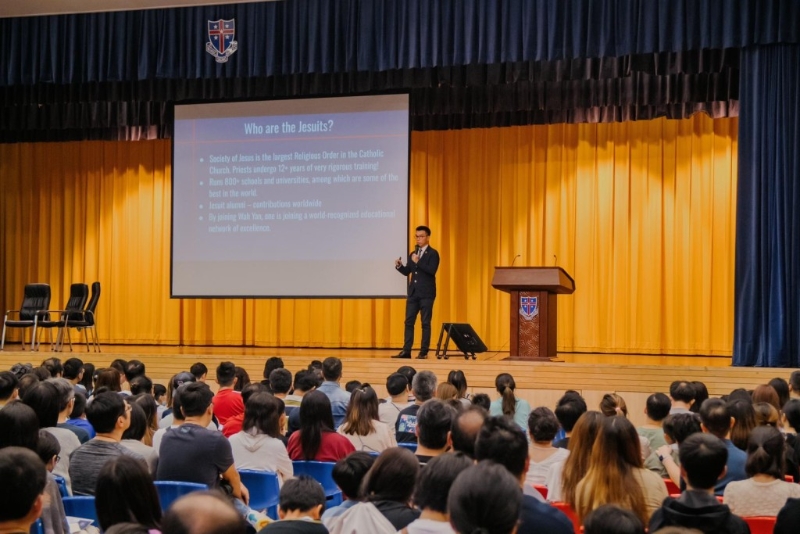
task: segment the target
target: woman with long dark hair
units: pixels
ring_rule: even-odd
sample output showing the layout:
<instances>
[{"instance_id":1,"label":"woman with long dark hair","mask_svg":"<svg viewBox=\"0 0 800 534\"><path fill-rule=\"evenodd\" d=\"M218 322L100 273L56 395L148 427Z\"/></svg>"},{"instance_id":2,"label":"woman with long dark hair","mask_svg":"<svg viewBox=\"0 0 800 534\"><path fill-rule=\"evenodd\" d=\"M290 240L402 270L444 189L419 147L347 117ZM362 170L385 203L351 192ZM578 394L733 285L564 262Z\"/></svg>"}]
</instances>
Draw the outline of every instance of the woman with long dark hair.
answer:
<instances>
[{"instance_id":1,"label":"woman with long dark hair","mask_svg":"<svg viewBox=\"0 0 800 534\"><path fill-rule=\"evenodd\" d=\"M348 405L345 419L337 432L349 440L357 450L371 452L380 452L388 448L397 446L394 428L379 420L379 407L378 396L374 389L367 383L353 390Z\"/></svg>"},{"instance_id":2,"label":"woman with long dark hair","mask_svg":"<svg viewBox=\"0 0 800 534\"><path fill-rule=\"evenodd\" d=\"M313 391L304 395L299 409L300 429L292 434L287 445L287 451L291 460L310 460L330 462L335 462L356 450L348 439L335 432L330 400L323 392Z\"/></svg>"},{"instance_id":3,"label":"woman with long dark hair","mask_svg":"<svg viewBox=\"0 0 800 534\"><path fill-rule=\"evenodd\" d=\"M245 410L242 430L229 438L232 449L235 464L238 469L246 469L262 471L272 471L278 474L280 484L293 476L293 466L281 437L281 429L285 407L283 401L266 392L256 392L249 396L245 404Z\"/></svg>"},{"instance_id":4,"label":"woman with long dark hair","mask_svg":"<svg viewBox=\"0 0 800 534\"><path fill-rule=\"evenodd\" d=\"M548 501L555 502L563 501L569 503L574 509L575 505L575 495L577 486L588 470L592 450L602 422L606 418L598 411L588 411L580 416L573 429L568 448L570 453L566 460L552 466L548 474L545 484L548 488Z\"/></svg>"},{"instance_id":5,"label":"woman with long dark hair","mask_svg":"<svg viewBox=\"0 0 800 534\"><path fill-rule=\"evenodd\" d=\"M531 409L529 403L525 400L516 397L514 392L516 387L514 379L509 373L501 373L496 378L495 383L496 391L501 395L500 398L492 402L490 408L490 415L495 416L505 416L510 418L525 432L527 429L527 423Z\"/></svg>"},{"instance_id":6,"label":"woman with long dark hair","mask_svg":"<svg viewBox=\"0 0 800 534\"><path fill-rule=\"evenodd\" d=\"M361 489L362 497L366 502L371 502L392 525L396 530L401 530L420 516L420 511L410 507L409 503L414 491L417 477L420 467L419 461L413 453L403 448L395 447L382 452L369 471L362 483Z\"/></svg>"},{"instance_id":7,"label":"woman with long dark hair","mask_svg":"<svg viewBox=\"0 0 800 534\"><path fill-rule=\"evenodd\" d=\"M471 403L470 396L467 392L468 386L466 377L463 371L459 370L451 370L448 375L447 383L451 384L457 389L459 400L463 405L464 408L468 407Z\"/></svg>"},{"instance_id":8,"label":"woman with long dark hair","mask_svg":"<svg viewBox=\"0 0 800 534\"><path fill-rule=\"evenodd\" d=\"M143 463L139 460L129 456L123 455L107 461L100 471L97 481L95 502L100 528L104 531L119 523L134 522L152 529L159 529L162 515L159 498L151 477Z\"/></svg>"},{"instance_id":9,"label":"woman with long dark hair","mask_svg":"<svg viewBox=\"0 0 800 534\"><path fill-rule=\"evenodd\" d=\"M140 455L145 459L151 474L155 474L157 469L158 455L152 446L147 444L145 440L148 433L148 423L147 416L143 408L139 404L129 397L125 399L126 403L130 405L130 426L124 431L120 445Z\"/></svg>"}]
</instances>

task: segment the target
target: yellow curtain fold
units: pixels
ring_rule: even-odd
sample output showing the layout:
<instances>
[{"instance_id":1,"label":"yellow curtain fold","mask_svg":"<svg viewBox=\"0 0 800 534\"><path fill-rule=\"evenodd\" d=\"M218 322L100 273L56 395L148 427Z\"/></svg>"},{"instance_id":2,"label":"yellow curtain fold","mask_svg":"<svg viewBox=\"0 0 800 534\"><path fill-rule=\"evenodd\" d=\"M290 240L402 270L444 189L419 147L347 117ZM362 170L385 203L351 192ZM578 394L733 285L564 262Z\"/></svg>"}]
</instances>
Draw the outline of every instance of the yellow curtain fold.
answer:
<instances>
[{"instance_id":1,"label":"yellow curtain fold","mask_svg":"<svg viewBox=\"0 0 800 534\"><path fill-rule=\"evenodd\" d=\"M698 116L682 121L657 120L614 124L554 125L412 133L410 225L426 224L434 230L430 241L442 256L434 316L434 342L441 322L471 322L492 351L508 350L509 296L490 288L495 265L561 265L576 279L575 295L559 297L559 351L730 355L732 346L737 137L738 120ZM0 274L2 307L17 309L26 282L50 282L54 308L64 305L71 282L100 280L103 289L98 314L100 339L105 343L347 347L397 347L402 343L403 300L275 300L271 299L173 300L169 298L171 199L170 141L142 142L91 142L0 145Z\"/></svg>"}]
</instances>

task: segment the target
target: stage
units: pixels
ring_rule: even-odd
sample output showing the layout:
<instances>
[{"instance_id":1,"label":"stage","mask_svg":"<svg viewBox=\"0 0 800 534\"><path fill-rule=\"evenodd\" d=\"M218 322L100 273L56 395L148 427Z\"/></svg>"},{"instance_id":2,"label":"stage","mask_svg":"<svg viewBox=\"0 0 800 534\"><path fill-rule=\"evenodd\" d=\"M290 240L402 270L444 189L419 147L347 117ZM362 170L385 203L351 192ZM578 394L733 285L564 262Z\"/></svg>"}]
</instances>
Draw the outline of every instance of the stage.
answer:
<instances>
[{"instance_id":1,"label":"stage","mask_svg":"<svg viewBox=\"0 0 800 534\"><path fill-rule=\"evenodd\" d=\"M705 382L712 396L725 394L736 388L751 389L776 377L788 378L793 369L730 367L731 357L611 354L558 353L559 362L532 362L506 361L507 352L488 352L477 355L477 360L466 360L457 352L448 353L449 359L436 359L432 352L427 360L403 360L390 358L397 350L186 346L103 345L101 353L86 352L86 345L75 345L71 354L67 345L62 353L52 353L44 343L40 351L32 353L16 344L7 344L0 356L0 369L7 369L16 362L30 362L36 365L53 355L65 360L74 356L103 368L115 359L139 359L145 363L148 376L158 383L164 383L177 372L186 370L198 360L209 367L209 381L213 388L214 369L220 362L229 360L246 369L252 381L261 381L265 359L278 355L293 373L307 366L310 361L335 356L343 360L342 385L349 380L369 382L384 396L386 377L402 365L410 365L419 371L425 369L435 372L440 380L445 380L450 370L460 369L465 372L471 393L485 392L495 399L494 380L498 373L507 372L514 376L517 386L517 394L535 406L545 405L552 408L565 389L575 389L583 394L591 409L595 409L604 393L619 393L628 404L630 418L637 424L642 424L645 399L653 392L668 392L669 384L678 379Z\"/></svg>"}]
</instances>

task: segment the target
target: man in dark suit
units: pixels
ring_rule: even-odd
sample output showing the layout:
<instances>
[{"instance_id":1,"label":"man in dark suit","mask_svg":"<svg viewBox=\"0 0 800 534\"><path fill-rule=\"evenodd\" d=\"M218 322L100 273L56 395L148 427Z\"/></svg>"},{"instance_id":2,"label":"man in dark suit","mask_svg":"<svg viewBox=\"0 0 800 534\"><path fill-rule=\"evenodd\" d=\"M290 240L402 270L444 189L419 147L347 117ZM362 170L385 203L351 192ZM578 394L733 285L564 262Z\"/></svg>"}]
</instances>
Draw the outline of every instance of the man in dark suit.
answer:
<instances>
[{"instance_id":1,"label":"man in dark suit","mask_svg":"<svg viewBox=\"0 0 800 534\"><path fill-rule=\"evenodd\" d=\"M436 281L435 277L439 264L439 253L429 245L430 229L426 226L417 226L415 233L416 247L409 255L407 265L403 265L399 257L395 262L395 267L398 272L405 276L411 275L408 284L404 338L403 350L394 358L410 358L414 339L414 330L417 314L421 314L422 332L422 339L418 359L426 359L429 349L431 334L431 323L433 306L436 295Z\"/></svg>"}]
</instances>

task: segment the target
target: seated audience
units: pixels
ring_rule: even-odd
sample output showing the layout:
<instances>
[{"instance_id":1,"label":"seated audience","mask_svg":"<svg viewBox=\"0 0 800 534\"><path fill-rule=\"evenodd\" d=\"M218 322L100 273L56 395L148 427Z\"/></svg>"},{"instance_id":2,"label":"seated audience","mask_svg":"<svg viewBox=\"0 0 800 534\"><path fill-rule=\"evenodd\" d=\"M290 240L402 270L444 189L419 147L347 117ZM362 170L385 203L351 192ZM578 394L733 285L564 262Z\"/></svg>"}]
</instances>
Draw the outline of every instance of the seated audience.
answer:
<instances>
[{"instance_id":1,"label":"seated audience","mask_svg":"<svg viewBox=\"0 0 800 534\"><path fill-rule=\"evenodd\" d=\"M578 394L568 392L559 400L555 411L555 415L560 425L564 435L561 439L557 436L553 443L554 447L568 449L569 440L576 422L587 410L587 406L585 400Z\"/></svg>"},{"instance_id":2,"label":"seated audience","mask_svg":"<svg viewBox=\"0 0 800 534\"><path fill-rule=\"evenodd\" d=\"M800 499L789 499L781 510L777 515L776 522L774 527L773 534L796 534L800 528Z\"/></svg>"},{"instance_id":3,"label":"seated audience","mask_svg":"<svg viewBox=\"0 0 800 534\"><path fill-rule=\"evenodd\" d=\"M19 392L19 381L15 375L15 374L9 371L0 372L0 408L4 407L7 404L17 399Z\"/></svg>"},{"instance_id":4,"label":"seated audience","mask_svg":"<svg viewBox=\"0 0 800 534\"><path fill-rule=\"evenodd\" d=\"M121 371L114 367L110 367L104 369L98 370L94 391L104 388L108 391L119 393L123 393L123 383L127 386L125 376Z\"/></svg>"},{"instance_id":5,"label":"seated audience","mask_svg":"<svg viewBox=\"0 0 800 534\"><path fill-rule=\"evenodd\" d=\"M379 511L393 526L397 530L401 530L420 516L420 511L408 506L415 487L416 478L420 468L419 463L413 453L401 447L387 449L381 453L367 474L362 485L361 495L364 500L373 504Z\"/></svg>"},{"instance_id":6,"label":"seated audience","mask_svg":"<svg viewBox=\"0 0 800 534\"><path fill-rule=\"evenodd\" d=\"M157 404L152 394L141 393L136 395L132 395L130 400L142 408L145 416L146 424L146 430L141 442L151 447L153 443L153 437L155 433L159 428L158 424L159 422L157 411Z\"/></svg>"},{"instance_id":7,"label":"seated audience","mask_svg":"<svg viewBox=\"0 0 800 534\"><path fill-rule=\"evenodd\" d=\"M700 411L701 425L703 432L712 434L723 441L728 450L726 469L724 476L717 481L715 488L716 495L723 495L726 485L732 481L744 480L748 477L744 468L748 457L745 452L737 447L731 440L731 430L736 422L729 410L730 405L719 399L708 399L702 405Z\"/></svg>"},{"instance_id":8,"label":"seated audience","mask_svg":"<svg viewBox=\"0 0 800 534\"><path fill-rule=\"evenodd\" d=\"M771 426L775 428L778 428L780 424L780 415L779 417L780 410L775 408L771 403L761 401L763 402L754 402L753 407L756 420L756 426Z\"/></svg>"},{"instance_id":9,"label":"seated audience","mask_svg":"<svg viewBox=\"0 0 800 534\"><path fill-rule=\"evenodd\" d=\"M121 455L128 455L145 464L144 457L119 444L123 435L130 425L130 414L131 406L123 400L122 396L112 392L102 392L95 396L87 408L87 416L97 434L95 438L82 445L71 454L69 471L72 482L72 487L74 495L95 495L96 483L101 469L106 462Z\"/></svg>"},{"instance_id":10,"label":"seated audience","mask_svg":"<svg viewBox=\"0 0 800 534\"><path fill-rule=\"evenodd\" d=\"M20 401L16 401L9 404L0 411L0 448L12 446L24 447L35 451L39 440L39 420L36 413L33 408Z\"/></svg>"},{"instance_id":11,"label":"seated audience","mask_svg":"<svg viewBox=\"0 0 800 534\"><path fill-rule=\"evenodd\" d=\"M245 369L239 366L235 366L235 372L236 382L234 385L234 391L241 392L244 387L251 383L249 375Z\"/></svg>"},{"instance_id":12,"label":"seated audience","mask_svg":"<svg viewBox=\"0 0 800 534\"><path fill-rule=\"evenodd\" d=\"M435 374L429 371L423 371L414 375L412 382L412 391L416 400L409 406L400 411L395 423L396 439L397 443L416 443L417 439L416 435L417 413L422 404L433 397L437 384L437 379Z\"/></svg>"},{"instance_id":13,"label":"seated audience","mask_svg":"<svg viewBox=\"0 0 800 534\"><path fill-rule=\"evenodd\" d=\"M777 377L770 380L767 384L774 388L779 398L779 402L780 406L784 406L788 402L790 398L789 387L788 383L784 378Z\"/></svg>"},{"instance_id":14,"label":"seated audience","mask_svg":"<svg viewBox=\"0 0 800 534\"><path fill-rule=\"evenodd\" d=\"M44 465L35 453L28 449L17 447L6 447L0 451L0 478L3 482L0 486L0 531L8 533L23 533L32 532L32 526L40 516L44 502L44 492L47 479L47 472Z\"/></svg>"},{"instance_id":15,"label":"seated audience","mask_svg":"<svg viewBox=\"0 0 800 534\"><path fill-rule=\"evenodd\" d=\"M639 435L647 439L651 451L655 451L659 448L667 444L664 436L663 423L664 419L669 415L671 404L669 397L662 393L654 393L648 397L646 401L645 412L646 420L645 424L637 428Z\"/></svg>"},{"instance_id":16,"label":"seated audience","mask_svg":"<svg viewBox=\"0 0 800 534\"><path fill-rule=\"evenodd\" d=\"M632 510L643 523L647 522L650 516L668 495L663 479L655 473L643 468L639 437L634 426L625 417L606 417L602 424L590 458L589 466L585 476L577 485L575 509L579 517L584 518L593 510L604 504L614 504Z\"/></svg>"},{"instance_id":17,"label":"seated audience","mask_svg":"<svg viewBox=\"0 0 800 534\"><path fill-rule=\"evenodd\" d=\"M467 392L468 386L466 377L463 371L459 370L451 370L448 375L447 382L453 385L456 389L458 393L458 398L464 408L471 406L470 396Z\"/></svg>"},{"instance_id":18,"label":"seated audience","mask_svg":"<svg viewBox=\"0 0 800 534\"><path fill-rule=\"evenodd\" d=\"M451 429L451 442L453 450L465 453L469 457L474 458L474 452L475 442L482 426L488 414L487 410L477 405L470 405L465 409L458 413L453 421Z\"/></svg>"},{"instance_id":19,"label":"seated audience","mask_svg":"<svg viewBox=\"0 0 800 534\"><path fill-rule=\"evenodd\" d=\"M68 424L67 421L71 414L74 405L75 393L73 386L69 381L63 378L55 378L47 380L55 385L58 391L59 401L59 410L57 427L67 429L75 433L81 443L85 443L89 440L89 436L88 432L81 428Z\"/></svg>"},{"instance_id":20,"label":"seated audience","mask_svg":"<svg viewBox=\"0 0 800 534\"><path fill-rule=\"evenodd\" d=\"M348 393L352 393L354 389L360 388L362 384L363 383L357 380L351 380L346 383L345 387L345 391Z\"/></svg>"},{"instance_id":21,"label":"seated audience","mask_svg":"<svg viewBox=\"0 0 800 534\"><path fill-rule=\"evenodd\" d=\"M124 431L120 444L124 447L133 452L140 455L145 460L149 473L154 476L157 469L158 456L153 447L144 443L144 440L148 432L148 422L144 411L138 403L131 401L132 397L127 397L125 401L129 404L130 426Z\"/></svg>"},{"instance_id":22,"label":"seated audience","mask_svg":"<svg viewBox=\"0 0 800 534\"><path fill-rule=\"evenodd\" d=\"M161 534L244 534L249 531L246 523L238 512L227 499L217 492L195 492L176 500L163 517L161 524Z\"/></svg>"},{"instance_id":23,"label":"seated audience","mask_svg":"<svg viewBox=\"0 0 800 534\"><path fill-rule=\"evenodd\" d=\"M197 381L194 375L188 372L184 371L173 376L168 383L166 403L167 408L162 412L162 418L159 422L159 428L168 428L172 425L173 401L173 397L174 393L179 387L185 383Z\"/></svg>"},{"instance_id":24,"label":"seated audience","mask_svg":"<svg viewBox=\"0 0 800 534\"><path fill-rule=\"evenodd\" d=\"M84 396L88 399L92 396L94 388L95 371L95 365L91 363L84 363L83 368L83 377L79 383L85 388Z\"/></svg>"},{"instance_id":25,"label":"seated audience","mask_svg":"<svg viewBox=\"0 0 800 534\"><path fill-rule=\"evenodd\" d=\"M231 362L223 362L217 367L216 374L216 380L219 385L219 388L213 399L214 413L220 424L224 427L228 419L244 412L244 405L240 391L236 391L235 387L238 383L238 377L236 377L236 366Z\"/></svg>"},{"instance_id":26,"label":"seated audience","mask_svg":"<svg viewBox=\"0 0 800 534\"><path fill-rule=\"evenodd\" d=\"M368 384L364 384L352 391L347 408L345 420L336 432L348 439L353 445L355 450L371 452L380 452L388 448L397 446L395 439L393 427L379 420L379 408L377 392Z\"/></svg>"},{"instance_id":27,"label":"seated audience","mask_svg":"<svg viewBox=\"0 0 800 534\"><path fill-rule=\"evenodd\" d=\"M475 459L480 462L487 460L503 465L517 481L520 491L525 487L525 478L529 463L527 438L512 419L500 416L487 418L477 438L475 449ZM519 519L521 532L536 532L542 534L562 534L574 532L572 523L563 512L541 501L541 497L533 487L530 493L523 492L522 502Z\"/></svg>"},{"instance_id":28,"label":"seated audience","mask_svg":"<svg viewBox=\"0 0 800 534\"><path fill-rule=\"evenodd\" d=\"M461 403L458 391L455 386L447 382L443 382L438 385L435 395L435 398L447 403L451 403L454 407L459 408L461 407Z\"/></svg>"},{"instance_id":29,"label":"seated audience","mask_svg":"<svg viewBox=\"0 0 800 534\"><path fill-rule=\"evenodd\" d=\"M527 423L530 412L530 406L527 401L516 397L514 392L516 387L515 381L511 375L507 373L500 373L495 380L495 389L502 396L492 402L489 410L490 416L504 416L513 419L518 426L525 432L527 428Z\"/></svg>"},{"instance_id":30,"label":"seated audience","mask_svg":"<svg viewBox=\"0 0 800 534\"><path fill-rule=\"evenodd\" d=\"M197 362L190 367L189 371L195 378L197 382L206 382L207 378L208 370L207 366L201 362Z\"/></svg>"},{"instance_id":31,"label":"seated audience","mask_svg":"<svg viewBox=\"0 0 800 534\"><path fill-rule=\"evenodd\" d=\"M747 480L730 482L724 490L724 501L730 508L733 513L739 516L776 516L788 498L800 498L800 485L784 481L785 469L784 449L785 445L784 438L776 428L768 426L761 426L752 431L748 445L746 466Z\"/></svg>"},{"instance_id":32,"label":"seated audience","mask_svg":"<svg viewBox=\"0 0 800 534\"><path fill-rule=\"evenodd\" d=\"M607 417L616 416L628 417L628 412L625 400L619 394L605 394L602 399L599 407L601 412ZM651 452L648 439L639 435L641 453L643 462L650 454Z\"/></svg>"},{"instance_id":33,"label":"seated audience","mask_svg":"<svg viewBox=\"0 0 800 534\"><path fill-rule=\"evenodd\" d=\"M655 532L664 527L675 526L697 529L706 534L749 534L749 528L743 520L732 513L727 505L719 503L714 494L715 487L724 476L728 459L729 447L715 435L708 433L696 433L689 437L681 444L679 452L682 476L686 482L686 489L678 498L668 497L660 508L654 512L649 523L649 532ZM708 399L701 408L701 412L706 406L712 399Z\"/></svg>"},{"instance_id":34,"label":"seated audience","mask_svg":"<svg viewBox=\"0 0 800 534\"><path fill-rule=\"evenodd\" d=\"M330 357L325 359L322 365L322 373L325 381L316 389L328 397L330 401L334 424L334 428L338 428L343 423L346 416L347 408L350 399L350 395L339 386L343 371L341 359L334 357Z\"/></svg>"},{"instance_id":35,"label":"seated audience","mask_svg":"<svg viewBox=\"0 0 800 534\"><path fill-rule=\"evenodd\" d=\"M322 486L314 479L306 475L300 476L287 481L280 490L278 512L280 520L271 523L261 530L259 534L327 534L328 530L319 520L325 505L326 499Z\"/></svg>"},{"instance_id":36,"label":"seated audience","mask_svg":"<svg viewBox=\"0 0 800 534\"><path fill-rule=\"evenodd\" d=\"M283 401L264 391L259 391L248 396L245 407L243 430L230 437L230 441L234 462L238 469L244 469L276 472L280 485L293 476L293 466L281 437L280 431L282 422L285 417L283 407ZM250 383L247 388L253 387L264 388L263 384L257 383Z\"/></svg>"},{"instance_id":37,"label":"seated audience","mask_svg":"<svg viewBox=\"0 0 800 534\"><path fill-rule=\"evenodd\" d=\"M703 382L699 381L692 381L690 383L695 393L694 401L690 408L693 413L699 413L699 410L705 400L709 398L708 390L706 386Z\"/></svg>"},{"instance_id":38,"label":"seated audience","mask_svg":"<svg viewBox=\"0 0 800 534\"><path fill-rule=\"evenodd\" d=\"M734 399L730 397L727 404L729 414L733 420L733 425L731 429L729 438L737 448L742 451L746 450L750 434L757 425L753 404L748 395L747 397Z\"/></svg>"},{"instance_id":39,"label":"seated audience","mask_svg":"<svg viewBox=\"0 0 800 534\"><path fill-rule=\"evenodd\" d=\"M87 401L84 394L75 392L73 408L66 422L70 425L80 428L87 432L90 439L95 437L96 433L91 425L86 418L85 411L86 411Z\"/></svg>"},{"instance_id":40,"label":"seated audience","mask_svg":"<svg viewBox=\"0 0 800 534\"><path fill-rule=\"evenodd\" d=\"M226 423L221 429L223 435L229 438L242 430L245 416L245 411L229 418ZM246 406L248 399L254 394L260 392L268 393L270 389L261 382L252 382L244 387L241 393L242 400Z\"/></svg>"},{"instance_id":41,"label":"seated audience","mask_svg":"<svg viewBox=\"0 0 800 534\"><path fill-rule=\"evenodd\" d=\"M450 433L452 423L457 413L454 407L438 399L430 399L423 404L418 411L416 431L418 439L418 445L415 454L421 465L425 465L429 460L442 454L451 448Z\"/></svg>"},{"instance_id":42,"label":"seated audience","mask_svg":"<svg viewBox=\"0 0 800 534\"><path fill-rule=\"evenodd\" d=\"M792 459L794 464L800 466L800 442L797 437L797 432L800 427L800 400L796 399L790 399L784 406L781 412L781 422L787 445L793 449L793 455ZM795 479L795 482L800 482L800 479Z\"/></svg>"},{"instance_id":43,"label":"seated audience","mask_svg":"<svg viewBox=\"0 0 800 534\"><path fill-rule=\"evenodd\" d=\"M754 404L765 402L773 406L778 412L781 408L780 399L776 390L770 385L763 384L757 386L754 390L751 397Z\"/></svg>"},{"instance_id":44,"label":"seated audience","mask_svg":"<svg viewBox=\"0 0 800 534\"><path fill-rule=\"evenodd\" d=\"M290 436L287 446L289 457L293 460L311 460L329 462L335 462L356 450L349 440L334 431L333 426L334 422L332 414L330 401L326 395L319 391L312 391L304 396L299 411L300 429Z\"/></svg>"},{"instance_id":45,"label":"seated audience","mask_svg":"<svg viewBox=\"0 0 800 534\"><path fill-rule=\"evenodd\" d=\"M654 451L645 461L645 468L658 473L663 478L670 478L676 485L681 486L680 463L678 452L680 444L689 436L702 430L699 416L693 412L689 414L684 413L668 415L663 422L664 433L667 444Z\"/></svg>"},{"instance_id":46,"label":"seated audience","mask_svg":"<svg viewBox=\"0 0 800 534\"><path fill-rule=\"evenodd\" d=\"M401 374L405 376L410 389L413 384L413 380L417 372L415 368L411 366L405 365L398 368L396 372ZM407 402L412 403L416 400L412 390L410 390L407 397ZM435 392L435 386L434 389Z\"/></svg>"},{"instance_id":47,"label":"seated audience","mask_svg":"<svg viewBox=\"0 0 800 534\"><path fill-rule=\"evenodd\" d=\"M588 411L580 416L573 430L569 445L570 454L565 461L552 466L545 484L548 489L547 500L551 502L566 502L575 508L575 495L577 484L585 475L588 470L591 453L601 424L605 416L596 411Z\"/></svg>"},{"instance_id":48,"label":"seated audience","mask_svg":"<svg viewBox=\"0 0 800 534\"><path fill-rule=\"evenodd\" d=\"M394 433L394 426L400 412L409 406L408 395L410 392L410 385L404 374L394 373L387 377L386 384L386 389L390 396L387 400L379 405L379 417L380 421L389 425Z\"/></svg>"},{"instance_id":49,"label":"seated audience","mask_svg":"<svg viewBox=\"0 0 800 534\"><path fill-rule=\"evenodd\" d=\"M261 383L269 388L271 387L269 380L270 376L273 371L277 369L281 369L285 367L282 358L278 357L269 357L265 362L263 373L262 372L263 379ZM270 389L269 393L273 393Z\"/></svg>"},{"instance_id":50,"label":"seated audience","mask_svg":"<svg viewBox=\"0 0 800 534\"><path fill-rule=\"evenodd\" d=\"M96 506L100 528L106 532L112 525L133 521L150 529L157 530L160 526L162 514L159 498L150 474L141 462L126 456L119 456L106 462L97 477Z\"/></svg>"},{"instance_id":51,"label":"seated audience","mask_svg":"<svg viewBox=\"0 0 800 534\"><path fill-rule=\"evenodd\" d=\"M477 406L484 409L488 413L491 407L491 399L487 394L483 393L479 393L472 396L472 405Z\"/></svg>"},{"instance_id":52,"label":"seated audience","mask_svg":"<svg viewBox=\"0 0 800 534\"><path fill-rule=\"evenodd\" d=\"M45 430L39 430L38 441L35 451L45 465L48 474L44 493L45 497L41 517L44 532L55 534L65 534L70 532L70 527L65 512L59 486L52 474L53 469L59 461L61 449L57 439L51 434Z\"/></svg>"},{"instance_id":53,"label":"seated audience","mask_svg":"<svg viewBox=\"0 0 800 534\"><path fill-rule=\"evenodd\" d=\"M688 413L692 411L691 408L695 402L696 392L692 384L686 381L674 381L670 386L669 394L670 392L671 407L670 414L684 413Z\"/></svg>"},{"instance_id":54,"label":"seated audience","mask_svg":"<svg viewBox=\"0 0 800 534\"><path fill-rule=\"evenodd\" d=\"M70 382L76 393L80 393L86 396L86 388L81 384L85 371L82 360L75 358L68 358L63 365L63 373L62 377Z\"/></svg>"},{"instance_id":55,"label":"seated audience","mask_svg":"<svg viewBox=\"0 0 800 534\"><path fill-rule=\"evenodd\" d=\"M158 415L157 419L160 420L163 416L164 411L167 409L166 398L167 400L167 390L165 386L161 384L154 384L153 389L153 396L157 406L157 411Z\"/></svg>"},{"instance_id":56,"label":"seated audience","mask_svg":"<svg viewBox=\"0 0 800 534\"><path fill-rule=\"evenodd\" d=\"M553 465L563 461L570 455L567 449L553 447L553 440L559 427L555 414L547 407L539 407L532 411L528 420L528 432L530 439L529 451L530 465L526 477L526 484L533 485L545 485L548 474Z\"/></svg>"},{"instance_id":57,"label":"seated audience","mask_svg":"<svg viewBox=\"0 0 800 534\"><path fill-rule=\"evenodd\" d=\"M307 370L301 370L294 375L293 392L284 399L286 412L288 419L288 426L287 437L290 437L292 433L299 429L299 409L304 395L316 389L317 385L316 375L312 372Z\"/></svg>"},{"instance_id":58,"label":"seated audience","mask_svg":"<svg viewBox=\"0 0 800 534\"><path fill-rule=\"evenodd\" d=\"M451 488L447 501L450 523L454 531L459 534L489 533L494 534L511 534L516 532L522 507L522 494L519 490L518 481L503 467L492 462L482 462L466 469L457 476ZM519 532L528 532L520 529Z\"/></svg>"},{"instance_id":59,"label":"seated audience","mask_svg":"<svg viewBox=\"0 0 800 534\"><path fill-rule=\"evenodd\" d=\"M272 370L269 379L269 387L273 395L277 398L284 400L288 394L292 387L292 382L293 378L291 372L284 368Z\"/></svg>"},{"instance_id":60,"label":"seated audience","mask_svg":"<svg viewBox=\"0 0 800 534\"><path fill-rule=\"evenodd\" d=\"M332 471L332 478L342 492L344 500L342 504L325 510L322 516L323 521L340 515L359 502L359 489L367 473L375 461L375 457L367 452L356 451L337 461Z\"/></svg>"},{"instance_id":61,"label":"seated audience","mask_svg":"<svg viewBox=\"0 0 800 534\"><path fill-rule=\"evenodd\" d=\"M638 517L631 511L614 505L603 505L590 512L584 521L584 530L585 534L645 534L645 529L644 525Z\"/></svg>"},{"instance_id":62,"label":"seated audience","mask_svg":"<svg viewBox=\"0 0 800 534\"><path fill-rule=\"evenodd\" d=\"M143 394L152 395L153 389L153 383L151 379L144 375L140 375L133 378L129 380L131 395L135 396L136 395Z\"/></svg>"},{"instance_id":63,"label":"seated audience","mask_svg":"<svg viewBox=\"0 0 800 534\"><path fill-rule=\"evenodd\" d=\"M449 522L447 503L450 490L455 480L460 473L473 465L472 459L462 453L444 454L430 460L420 472L413 497L414 505L421 510L420 517L408 525L402 530L402 534L454 534Z\"/></svg>"}]
</instances>

